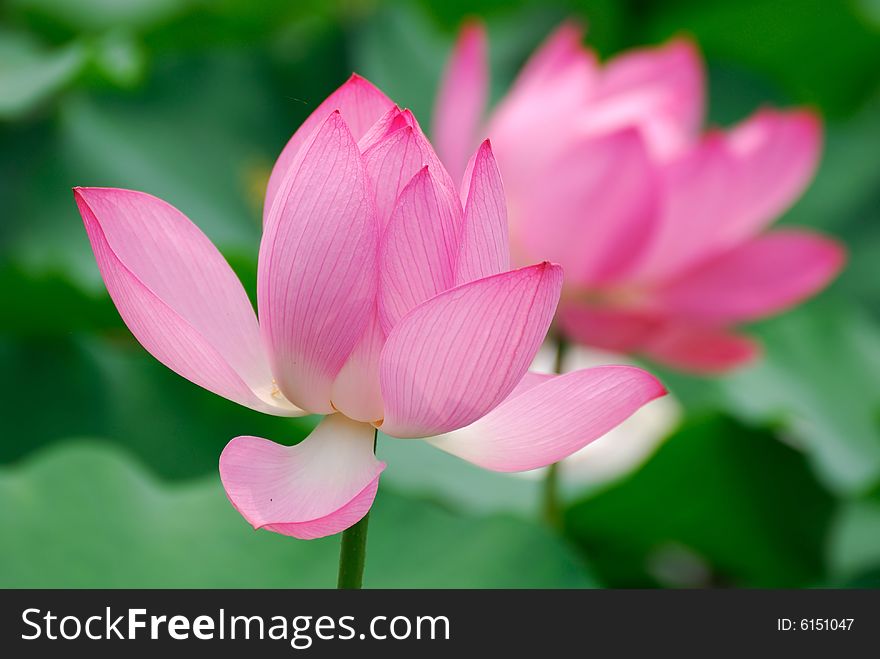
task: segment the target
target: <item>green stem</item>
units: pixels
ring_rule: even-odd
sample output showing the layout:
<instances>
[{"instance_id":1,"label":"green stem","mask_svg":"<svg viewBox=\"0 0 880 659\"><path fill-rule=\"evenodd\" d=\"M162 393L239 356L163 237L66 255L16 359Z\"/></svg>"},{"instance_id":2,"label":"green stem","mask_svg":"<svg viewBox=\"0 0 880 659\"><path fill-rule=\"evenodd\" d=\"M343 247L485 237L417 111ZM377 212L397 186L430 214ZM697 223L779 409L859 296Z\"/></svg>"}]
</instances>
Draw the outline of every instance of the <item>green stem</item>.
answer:
<instances>
[{"instance_id":1,"label":"green stem","mask_svg":"<svg viewBox=\"0 0 880 659\"><path fill-rule=\"evenodd\" d=\"M342 533L337 588L342 589L362 589L363 577L365 565L367 536L369 521L369 511L360 521ZM374 452L376 451L377 429L374 434Z\"/></svg>"},{"instance_id":2,"label":"green stem","mask_svg":"<svg viewBox=\"0 0 880 659\"><path fill-rule=\"evenodd\" d=\"M563 525L562 508L559 493L559 463L554 463L548 467L543 484L542 516L546 524L552 528L561 530ZM569 346L568 342L563 337L558 337L556 354L554 362L554 372L560 375L563 371L564 363Z\"/></svg>"}]
</instances>

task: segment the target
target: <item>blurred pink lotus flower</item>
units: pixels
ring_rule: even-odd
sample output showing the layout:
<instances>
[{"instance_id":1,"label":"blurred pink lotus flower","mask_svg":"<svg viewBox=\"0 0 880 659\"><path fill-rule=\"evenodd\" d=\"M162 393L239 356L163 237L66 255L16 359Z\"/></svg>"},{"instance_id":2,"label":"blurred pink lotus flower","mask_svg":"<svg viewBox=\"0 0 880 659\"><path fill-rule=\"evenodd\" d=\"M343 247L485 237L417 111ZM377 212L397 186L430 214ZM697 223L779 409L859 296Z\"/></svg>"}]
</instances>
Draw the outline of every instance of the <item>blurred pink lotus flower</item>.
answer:
<instances>
[{"instance_id":1,"label":"blurred pink lotus flower","mask_svg":"<svg viewBox=\"0 0 880 659\"><path fill-rule=\"evenodd\" d=\"M220 457L220 476L231 503L253 526L301 538L316 538L344 530L362 518L371 507L384 466L373 454L374 428L399 438L428 438L435 446L493 471L529 470L557 461L613 428L645 403L666 392L654 377L633 367L600 367L553 377L526 372L553 319L562 284L562 268L546 262L510 271L504 194L489 143L480 145L463 180L464 208L452 181L409 111L399 109L365 79L354 76L316 109L289 141L277 161L268 184L258 268L257 302L259 321L239 280L209 239L177 209L145 193L118 189L76 188L75 196L105 284L127 326L144 347L165 365L204 388L253 409L276 415L326 414L306 440L291 448L255 437L236 437Z\"/></svg>"},{"instance_id":2,"label":"blurred pink lotus flower","mask_svg":"<svg viewBox=\"0 0 880 659\"><path fill-rule=\"evenodd\" d=\"M582 45L582 29L569 22L560 27L529 60L510 90L483 124L487 85L486 40L483 26L472 22L463 28L447 69L437 100L433 132L439 155L453 175L463 171L468 153L480 134L490 136L503 178L510 214L511 250L515 264L549 258L565 267L566 281L555 330L578 342L617 352L642 354L673 367L700 372L719 372L747 362L757 354L757 344L734 330L736 324L762 318L796 304L824 287L839 271L846 257L840 244L802 229L764 230L800 195L815 172L820 150L820 121L811 111L762 109L729 131L700 131L704 118L704 79L699 55L692 43L678 38L662 46L627 52L600 66L595 55Z\"/></svg>"}]
</instances>

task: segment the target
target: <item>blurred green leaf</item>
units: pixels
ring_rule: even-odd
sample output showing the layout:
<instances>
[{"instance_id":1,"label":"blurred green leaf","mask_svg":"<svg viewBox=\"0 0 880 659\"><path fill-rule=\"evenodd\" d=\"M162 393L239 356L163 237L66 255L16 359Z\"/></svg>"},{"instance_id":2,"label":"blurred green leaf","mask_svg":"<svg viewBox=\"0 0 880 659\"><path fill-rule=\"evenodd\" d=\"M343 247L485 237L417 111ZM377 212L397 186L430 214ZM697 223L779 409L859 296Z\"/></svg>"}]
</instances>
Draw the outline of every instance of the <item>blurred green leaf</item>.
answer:
<instances>
[{"instance_id":1,"label":"blurred green leaf","mask_svg":"<svg viewBox=\"0 0 880 659\"><path fill-rule=\"evenodd\" d=\"M761 325L755 332L762 340L768 357L751 367L719 381L729 409L751 422L780 424L807 451L818 474L828 487L845 494L864 492L880 480L880 329L858 312L826 298Z\"/></svg>"},{"instance_id":2,"label":"blurred green leaf","mask_svg":"<svg viewBox=\"0 0 880 659\"><path fill-rule=\"evenodd\" d=\"M61 106L60 123L54 135L41 136L37 157L31 155L14 174L18 180L6 209L11 221L5 229L12 260L34 277L60 273L87 290L100 291L100 280L70 190L73 185L117 186L142 190L162 197L189 215L229 257L255 260L259 241L262 194L274 155L288 135L283 112L286 105L280 94L271 91L270 74L261 59L241 53L158 62L152 83L135 95L112 92L89 96L84 94L69 96Z\"/></svg>"},{"instance_id":3,"label":"blurred green leaf","mask_svg":"<svg viewBox=\"0 0 880 659\"><path fill-rule=\"evenodd\" d=\"M427 12L412 3L397 2L389 5L363 21L354 34L352 56L355 69L380 87L398 104L412 109L425 130L429 130L433 105L443 70L451 51L460 21L477 15L475 10L464 11L455 19L456 13L445 13L445 19L450 23L445 30L431 20ZM497 15L491 15L488 22L491 95L496 100L505 93L521 65L533 50L566 15L561 8L548 8L535 5ZM431 6L431 10L440 11L440 6Z\"/></svg>"},{"instance_id":4,"label":"blurred green leaf","mask_svg":"<svg viewBox=\"0 0 880 659\"><path fill-rule=\"evenodd\" d=\"M0 470L0 525L15 532L6 534L0 548L0 587L333 587L338 559L338 537L302 542L267 532L254 532L229 504L217 477L172 487L157 483L118 451L99 444L84 441L65 444L21 466ZM594 584L585 576L577 558L552 533L529 523L505 517L455 516L432 505L381 491L373 508L365 582L368 587L588 587Z\"/></svg>"},{"instance_id":5,"label":"blurred green leaf","mask_svg":"<svg viewBox=\"0 0 880 659\"><path fill-rule=\"evenodd\" d=\"M808 585L823 577L823 546L833 506L832 497L815 481L802 455L777 441L771 433L751 429L724 418L711 418L690 424L669 439L639 471L607 489L572 506L565 517L568 533L583 549L599 577L610 585L627 587L657 584L677 586L731 585L754 587L788 587Z\"/></svg>"},{"instance_id":6,"label":"blurred green leaf","mask_svg":"<svg viewBox=\"0 0 880 659\"><path fill-rule=\"evenodd\" d=\"M843 583L854 586L867 585L859 582L868 581L867 576L873 574L875 581L880 574L880 501L875 498L849 502L842 506L835 520L829 550L829 559L834 583Z\"/></svg>"},{"instance_id":7,"label":"blurred green leaf","mask_svg":"<svg viewBox=\"0 0 880 659\"><path fill-rule=\"evenodd\" d=\"M390 466L383 475L383 481L398 491L430 499L457 510L485 513L498 512L514 513L533 519L538 519L541 490L541 479L535 475L507 474L487 471L442 451L420 440L402 440L380 435L377 454Z\"/></svg>"},{"instance_id":8,"label":"blurred green leaf","mask_svg":"<svg viewBox=\"0 0 880 659\"><path fill-rule=\"evenodd\" d=\"M253 434L292 444L304 437L314 425L314 418L286 419L258 413L216 396L181 378L151 357L123 330L103 338L76 335L66 338L33 337L21 339L0 338L0 369L5 374L0 385L0 413L4 426L4 435L16 440L0 442L0 463L9 463L70 435L111 437L146 463L154 472L165 478L183 478L214 472L222 448L234 435Z\"/></svg>"},{"instance_id":9,"label":"blurred green leaf","mask_svg":"<svg viewBox=\"0 0 880 659\"><path fill-rule=\"evenodd\" d=\"M195 4L194 0L9 0L11 7L16 10L56 22L75 29L96 31L119 27L141 27L157 23L170 17Z\"/></svg>"},{"instance_id":10,"label":"blurred green leaf","mask_svg":"<svg viewBox=\"0 0 880 659\"><path fill-rule=\"evenodd\" d=\"M857 110L873 93L880 81L880 69L877 64L880 53L880 32L868 26L860 17L853 2L818 0L731 0L707 3L700 0L659 1L655 0L643 8L640 24L646 26L645 34L634 33L639 38L656 41L684 31L694 34L710 61L729 62L761 72L782 86L796 102L817 104L829 115L843 115Z\"/></svg>"},{"instance_id":11,"label":"blurred green leaf","mask_svg":"<svg viewBox=\"0 0 880 659\"><path fill-rule=\"evenodd\" d=\"M9 120L25 115L70 83L81 70L86 60L86 50L82 44L75 42L59 48L51 49L42 47L28 34L5 31L0 31L0 120Z\"/></svg>"}]
</instances>

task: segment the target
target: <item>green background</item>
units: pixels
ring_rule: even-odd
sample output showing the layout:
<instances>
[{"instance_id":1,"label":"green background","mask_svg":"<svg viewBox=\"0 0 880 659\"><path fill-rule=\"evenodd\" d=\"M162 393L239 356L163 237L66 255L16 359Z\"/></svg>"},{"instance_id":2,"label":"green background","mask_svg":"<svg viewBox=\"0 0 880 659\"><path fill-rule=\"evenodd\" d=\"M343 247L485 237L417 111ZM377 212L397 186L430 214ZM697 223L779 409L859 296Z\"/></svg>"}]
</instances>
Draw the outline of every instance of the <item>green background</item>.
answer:
<instances>
[{"instance_id":1,"label":"green background","mask_svg":"<svg viewBox=\"0 0 880 659\"><path fill-rule=\"evenodd\" d=\"M90 586L325 587L335 582L338 537L306 542L251 530L226 501L216 470L218 454L229 438L245 432L292 443L307 434L315 419L293 421L262 416L215 397L164 369L132 341L104 291L70 193L72 185L120 186L150 191L183 209L215 241L253 292L263 184L276 154L311 108L356 69L428 124L438 77L461 19L480 14L489 25L495 98L535 46L564 16L578 15L589 24L589 41L603 56L686 32L696 38L708 61L711 124L729 125L763 104L815 106L826 119L826 149L816 183L782 221L825 230L847 243L851 262L837 282L812 302L751 329L767 346L763 362L716 381L659 371L686 411L682 423L639 469L599 490L568 493L562 534L537 521L537 483L481 471L437 451L379 441L389 463L372 517L366 585L380 587L537 587L648 586L795 587L880 585L880 127L880 3L875 0L586 1L308 2L225 0L7 0L0 9L0 353L0 587Z\"/></svg>"}]
</instances>

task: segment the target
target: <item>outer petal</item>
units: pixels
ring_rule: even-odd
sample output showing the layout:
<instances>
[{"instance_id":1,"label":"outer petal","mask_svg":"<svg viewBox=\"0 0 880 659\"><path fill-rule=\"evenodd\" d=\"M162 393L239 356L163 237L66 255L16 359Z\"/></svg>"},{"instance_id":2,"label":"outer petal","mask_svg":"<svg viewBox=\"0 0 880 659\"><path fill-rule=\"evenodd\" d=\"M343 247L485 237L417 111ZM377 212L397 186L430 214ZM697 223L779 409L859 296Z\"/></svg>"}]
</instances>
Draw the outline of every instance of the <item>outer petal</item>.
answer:
<instances>
[{"instance_id":1,"label":"outer petal","mask_svg":"<svg viewBox=\"0 0 880 659\"><path fill-rule=\"evenodd\" d=\"M299 168L288 176L273 210L261 244L258 277L258 299L263 332L271 353L273 371L281 389L287 397L312 412L329 414L332 383L365 330L375 303L377 252L379 230L365 171L355 143L340 113L332 113L319 130L303 155Z\"/></svg>"},{"instance_id":2,"label":"outer petal","mask_svg":"<svg viewBox=\"0 0 880 659\"><path fill-rule=\"evenodd\" d=\"M458 199L437 180L426 166L416 175L401 193L380 244L380 278L379 311L382 328L387 334L400 318L420 303L453 286L458 253L461 218Z\"/></svg>"},{"instance_id":3,"label":"outer petal","mask_svg":"<svg viewBox=\"0 0 880 659\"><path fill-rule=\"evenodd\" d=\"M231 503L252 526L303 539L312 539L334 534L352 526L368 512L376 493L379 476L386 466L373 453L374 430L370 425L356 422L337 414L325 418L305 440L294 446L285 446L260 438L247 436L234 438L222 452L219 465L221 480Z\"/></svg>"},{"instance_id":4,"label":"outer petal","mask_svg":"<svg viewBox=\"0 0 880 659\"><path fill-rule=\"evenodd\" d=\"M641 131L653 154L663 157L671 156L687 145L698 133L703 119L704 107L704 77L700 55L692 41L676 39L661 47L630 51L611 60L603 70L591 101L584 127L591 131L606 132L629 126L637 126Z\"/></svg>"},{"instance_id":5,"label":"outer petal","mask_svg":"<svg viewBox=\"0 0 880 659\"><path fill-rule=\"evenodd\" d=\"M705 327L681 324L668 326L657 332L641 351L644 355L655 361L681 370L706 374L717 374L742 366L754 360L760 354L760 348L753 340L721 328Z\"/></svg>"},{"instance_id":6,"label":"outer petal","mask_svg":"<svg viewBox=\"0 0 880 659\"><path fill-rule=\"evenodd\" d=\"M566 282L591 285L608 283L625 274L646 247L659 218L657 176L638 133L633 128L604 137L582 139L570 146L538 180L533 181L528 198L520 198L518 230L514 235L515 250L525 254L525 259L545 258L561 263L566 271Z\"/></svg>"},{"instance_id":7,"label":"outer petal","mask_svg":"<svg viewBox=\"0 0 880 659\"><path fill-rule=\"evenodd\" d=\"M561 267L545 263L471 282L440 294L415 308L397 324L389 335L380 360L380 380L386 408L382 431L396 437L423 437L450 431L472 423L500 403L522 379L547 332L554 313L562 283Z\"/></svg>"},{"instance_id":8,"label":"outer petal","mask_svg":"<svg viewBox=\"0 0 880 659\"><path fill-rule=\"evenodd\" d=\"M599 70L596 56L581 45L582 29L574 23L566 23L551 35L527 63L508 95L497 105L488 126L488 132L511 198L519 198L521 189L528 189L560 150L566 148L579 134L576 118L581 116L588 104Z\"/></svg>"},{"instance_id":9,"label":"outer petal","mask_svg":"<svg viewBox=\"0 0 880 659\"><path fill-rule=\"evenodd\" d=\"M570 92L585 94L591 90L598 74L598 63L594 54L582 45L584 30L577 22L569 20L561 24L543 43L528 60L514 83L512 93L525 96L541 91L546 91L549 86L562 86L566 83L581 83L572 85Z\"/></svg>"},{"instance_id":10,"label":"outer petal","mask_svg":"<svg viewBox=\"0 0 880 659\"><path fill-rule=\"evenodd\" d=\"M463 183L467 189L460 250L457 267L456 283L463 283L507 271L510 267L510 255L506 201L500 175L488 139L481 144L469 164Z\"/></svg>"},{"instance_id":11,"label":"outer petal","mask_svg":"<svg viewBox=\"0 0 880 659\"><path fill-rule=\"evenodd\" d=\"M657 280L684 271L701 259L717 251L728 221L734 217L733 207L738 203L737 185L739 169L727 146L725 136L719 132L712 132L697 145L661 168L662 212L655 235L637 268L639 279L646 281Z\"/></svg>"},{"instance_id":12,"label":"outer petal","mask_svg":"<svg viewBox=\"0 0 880 659\"><path fill-rule=\"evenodd\" d=\"M567 337L582 344L616 352L629 353L637 350L655 333L662 327L663 319L656 314L645 310L608 307L565 300L561 303L558 318L560 326Z\"/></svg>"},{"instance_id":13,"label":"outer petal","mask_svg":"<svg viewBox=\"0 0 880 659\"><path fill-rule=\"evenodd\" d=\"M728 139L728 147L738 166L737 196L735 210L729 221L719 232L728 243L752 236L787 209L801 194L815 173L821 150L821 125L817 116L811 112L802 110L786 111L763 109L731 132Z\"/></svg>"},{"instance_id":14,"label":"outer petal","mask_svg":"<svg viewBox=\"0 0 880 659\"><path fill-rule=\"evenodd\" d=\"M748 242L688 272L655 293L656 301L668 313L706 323L716 324L757 319L791 306L821 290L840 270L845 259L843 248L830 239L804 231L786 230L770 233Z\"/></svg>"},{"instance_id":15,"label":"outer petal","mask_svg":"<svg viewBox=\"0 0 880 659\"><path fill-rule=\"evenodd\" d=\"M264 223L267 221L276 195L285 177L293 165L297 155L313 134L332 112L339 111L351 130L355 140L359 140L380 117L394 107L393 103L371 83L354 73L347 81L321 103L303 123L287 143L276 161L268 183L263 213Z\"/></svg>"},{"instance_id":16,"label":"outer petal","mask_svg":"<svg viewBox=\"0 0 880 659\"><path fill-rule=\"evenodd\" d=\"M477 137L477 129L485 106L488 87L488 75L486 35L482 23L475 21L464 23L444 75L435 107L432 135L441 159L445 164L454 181L461 180L464 168Z\"/></svg>"},{"instance_id":17,"label":"outer petal","mask_svg":"<svg viewBox=\"0 0 880 659\"><path fill-rule=\"evenodd\" d=\"M125 323L143 346L161 362L182 376L211 391L246 406L271 414L293 416L304 414L273 388L272 378L253 308L236 275L206 236L178 210L160 199L144 193L122 189L75 188L74 195L106 286Z\"/></svg>"},{"instance_id":18,"label":"outer petal","mask_svg":"<svg viewBox=\"0 0 880 659\"><path fill-rule=\"evenodd\" d=\"M646 403L667 393L658 380L641 369L625 366L605 366L571 372L545 381L509 398L481 419L466 427L428 441L443 450L490 470L506 472L530 470L556 462L572 454L618 425Z\"/></svg>"}]
</instances>

